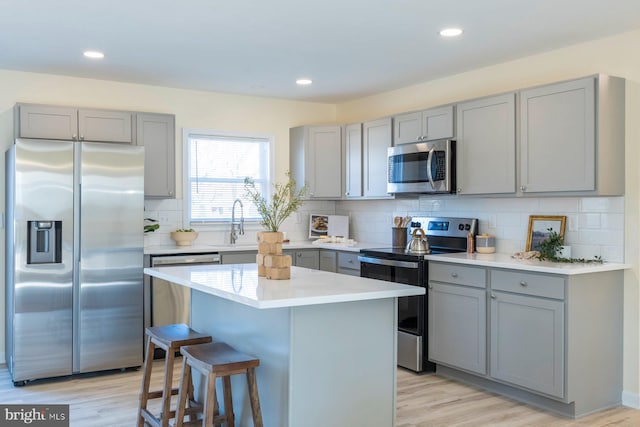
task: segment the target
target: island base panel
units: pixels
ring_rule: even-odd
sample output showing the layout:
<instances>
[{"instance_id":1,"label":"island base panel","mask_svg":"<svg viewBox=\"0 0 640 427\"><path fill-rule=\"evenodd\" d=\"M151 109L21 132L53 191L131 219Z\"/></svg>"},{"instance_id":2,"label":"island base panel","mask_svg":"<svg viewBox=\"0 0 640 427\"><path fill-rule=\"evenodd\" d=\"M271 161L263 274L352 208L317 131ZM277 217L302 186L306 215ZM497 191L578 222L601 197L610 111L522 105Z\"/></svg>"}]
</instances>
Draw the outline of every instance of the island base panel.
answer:
<instances>
[{"instance_id":1,"label":"island base panel","mask_svg":"<svg viewBox=\"0 0 640 427\"><path fill-rule=\"evenodd\" d=\"M271 309L258 309L194 290L192 301L192 327L198 331L210 333L214 341L223 340L238 350L258 357L262 363L256 370L260 400L265 425L287 427L303 426L308 427L387 427L395 425L396 365L396 298ZM234 411L239 425L252 426L246 381L242 376L232 377Z\"/></svg>"}]
</instances>

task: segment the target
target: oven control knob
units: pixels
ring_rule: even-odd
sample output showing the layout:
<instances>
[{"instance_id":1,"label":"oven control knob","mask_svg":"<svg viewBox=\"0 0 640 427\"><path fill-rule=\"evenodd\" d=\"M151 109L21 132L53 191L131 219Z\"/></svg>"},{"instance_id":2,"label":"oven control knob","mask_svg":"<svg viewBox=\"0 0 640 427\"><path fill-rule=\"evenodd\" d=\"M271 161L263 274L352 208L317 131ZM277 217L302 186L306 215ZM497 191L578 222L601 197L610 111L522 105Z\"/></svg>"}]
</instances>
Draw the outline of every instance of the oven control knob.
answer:
<instances>
[{"instance_id":1,"label":"oven control knob","mask_svg":"<svg viewBox=\"0 0 640 427\"><path fill-rule=\"evenodd\" d=\"M462 231L464 230L464 226L463 224L459 224L458 227L459 230Z\"/></svg>"},{"instance_id":2,"label":"oven control knob","mask_svg":"<svg viewBox=\"0 0 640 427\"><path fill-rule=\"evenodd\" d=\"M470 231L470 226L469 224L465 224L465 231Z\"/></svg>"}]
</instances>

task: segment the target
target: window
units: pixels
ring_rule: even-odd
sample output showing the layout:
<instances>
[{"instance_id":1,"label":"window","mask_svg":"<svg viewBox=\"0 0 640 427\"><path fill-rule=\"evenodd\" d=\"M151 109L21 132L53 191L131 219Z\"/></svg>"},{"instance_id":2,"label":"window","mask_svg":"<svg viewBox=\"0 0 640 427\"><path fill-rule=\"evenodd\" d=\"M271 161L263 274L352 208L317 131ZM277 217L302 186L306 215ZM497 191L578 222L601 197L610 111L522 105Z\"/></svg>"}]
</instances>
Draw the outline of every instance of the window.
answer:
<instances>
[{"instance_id":1,"label":"window","mask_svg":"<svg viewBox=\"0 0 640 427\"><path fill-rule=\"evenodd\" d=\"M272 137L236 134L199 130L184 130L185 150L185 188L187 217L189 224L194 225L221 222L227 222L231 219L233 203L237 198L242 201L245 220L259 220L258 211L249 199L245 198L244 180L247 176L254 179L257 188L268 197L271 187L270 183L271 171L271 155ZM241 213L236 207L236 216Z\"/></svg>"}]
</instances>

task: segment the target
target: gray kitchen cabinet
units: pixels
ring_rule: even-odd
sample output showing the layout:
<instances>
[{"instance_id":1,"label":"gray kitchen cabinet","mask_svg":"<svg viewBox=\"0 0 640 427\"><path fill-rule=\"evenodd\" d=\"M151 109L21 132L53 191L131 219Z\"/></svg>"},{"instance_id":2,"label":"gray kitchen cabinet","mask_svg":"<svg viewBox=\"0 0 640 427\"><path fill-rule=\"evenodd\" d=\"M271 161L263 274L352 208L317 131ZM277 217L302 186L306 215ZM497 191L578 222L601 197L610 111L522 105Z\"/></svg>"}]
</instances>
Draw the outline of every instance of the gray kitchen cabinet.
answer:
<instances>
[{"instance_id":1,"label":"gray kitchen cabinet","mask_svg":"<svg viewBox=\"0 0 640 427\"><path fill-rule=\"evenodd\" d=\"M342 199L342 184L341 180L342 160L341 154L342 150L341 131L341 126L303 126L290 129L290 171L299 188L306 184L308 185L307 199Z\"/></svg>"},{"instance_id":2,"label":"gray kitchen cabinet","mask_svg":"<svg viewBox=\"0 0 640 427\"><path fill-rule=\"evenodd\" d=\"M453 115L454 113L453 106L446 106L426 110L398 115L393 117L393 144L396 145L439 139L450 138L454 137Z\"/></svg>"},{"instance_id":3,"label":"gray kitchen cabinet","mask_svg":"<svg viewBox=\"0 0 640 427\"><path fill-rule=\"evenodd\" d=\"M337 272L343 274L355 276L360 276L360 262L358 258L359 254L358 252L351 252L337 251Z\"/></svg>"},{"instance_id":4,"label":"gray kitchen cabinet","mask_svg":"<svg viewBox=\"0 0 640 427\"><path fill-rule=\"evenodd\" d=\"M387 150L392 144L392 135L391 118L384 118L363 123L363 197L368 198L394 198L387 191Z\"/></svg>"},{"instance_id":5,"label":"gray kitchen cabinet","mask_svg":"<svg viewBox=\"0 0 640 427\"><path fill-rule=\"evenodd\" d=\"M430 262L429 266L428 303L428 342L429 360L438 363L483 375L486 374L486 287L486 269L482 268Z\"/></svg>"},{"instance_id":6,"label":"gray kitchen cabinet","mask_svg":"<svg viewBox=\"0 0 640 427\"><path fill-rule=\"evenodd\" d=\"M599 195L624 195L624 98L624 79L600 75L523 90L520 94L520 192L525 193L588 192Z\"/></svg>"},{"instance_id":7,"label":"gray kitchen cabinet","mask_svg":"<svg viewBox=\"0 0 640 427\"><path fill-rule=\"evenodd\" d=\"M564 341L564 302L536 297L493 291L491 297L490 329L491 333L490 347L491 353L491 377L519 386L561 398L564 397Z\"/></svg>"},{"instance_id":8,"label":"gray kitchen cabinet","mask_svg":"<svg viewBox=\"0 0 640 427\"><path fill-rule=\"evenodd\" d=\"M457 132L456 152L457 158L457 193L466 195L483 194L516 193L516 173L515 92L456 104Z\"/></svg>"},{"instance_id":9,"label":"gray kitchen cabinet","mask_svg":"<svg viewBox=\"0 0 640 427\"><path fill-rule=\"evenodd\" d=\"M333 272L337 272L337 255L336 251L332 250L319 250L319 269L323 271Z\"/></svg>"},{"instance_id":10,"label":"gray kitchen cabinet","mask_svg":"<svg viewBox=\"0 0 640 427\"><path fill-rule=\"evenodd\" d=\"M34 104L16 104L16 123L17 137L43 139L80 140L103 142L111 142L132 143L133 137L131 112L122 111L91 109L81 109L73 107L54 106Z\"/></svg>"},{"instance_id":11,"label":"gray kitchen cabinet","mask_svg":"<svg viewBox=\"0 0 640 427\"><path fill-rule=\"evenodd\" d=\"M345 190L344 194L346 199L359 198L363 196L362 185L363 177L362 164L363 160L362 127L361 123L347 125L345 128L344 145L344 151L343 155L344 161L344 174Z\"/></svg>"},{"instance_id":12,"label":"gray kitchen cabinet","mask_svg":"<svg viewBox=\"0 0 640 427\"><path fill-rule=\"evenodd\" d=\"M299 267L309 268L317 270L320 269L320 261L319 250L315 249L301 249L295 250L291 249L283 250L283 254L287 254L292 256L292 265Z\"/></svg>"},{"instance_id":13,"label":"gray kitchen cabinet","mask_svg":"<svg viewBox=\"0 0 640 427\"><path fill-rule=\"evenodd\" d=\"M574 418L620 404L622 385L622 336L623 270L563 275L490 267L486 268L450 263L429 261L429 358L437 363L436 373L461 380ZM485 354L472 345L483 332L484 325L488 325ZM480 286L481 278L472 268L488 271L486 291ZM487 307L487 292L489 308L483 319L482 307Z\"/></svg>"},{"instance_id":14,"label":"gray kitchen cabinet","mask_svg":"<svg viewBox=\"0 0 640 427\"><path fill-rule=\"evenodd\" d=\"M136 113L136 144L145 146L145 187L144 194L146 198L176 198L175 147L175 116L171 114L149 113Z\"/></svg>"},{"instance_id":15,"label":"gray kitchen cabinet","mask_svg":"<svg viewBox=\"0 0 640 427\"><path fill-rule=\"evenodd\" d=\"M221 252L221 264L241 264L256 263L256 259L257 251L234 251L230 252Z\"/></svg>"}]
</instances>

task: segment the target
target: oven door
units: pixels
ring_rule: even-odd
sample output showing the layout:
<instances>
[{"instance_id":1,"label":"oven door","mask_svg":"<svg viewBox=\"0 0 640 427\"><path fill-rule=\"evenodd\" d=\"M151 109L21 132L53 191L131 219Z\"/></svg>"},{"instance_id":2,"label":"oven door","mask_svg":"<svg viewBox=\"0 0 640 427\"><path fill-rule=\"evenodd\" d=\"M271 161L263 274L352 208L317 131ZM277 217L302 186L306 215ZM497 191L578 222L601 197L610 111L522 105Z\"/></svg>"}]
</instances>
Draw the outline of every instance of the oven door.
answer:
<instances>
[{"instance_id":1,"label":"oven door","mask_svg":"<svg viewBox=\"0 0 640 427\"><path fill-rule=\"evenodd\" d=\"M423 370L425 335L425 315L425 296L419 296L399 297L397 302L398 312L398 365L419 372ZM371 278L415 286L424 286L424 262L412 262L392 260L360 256L361 268L361 277Z\"/></svg>"}]
</instances>

